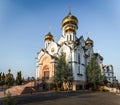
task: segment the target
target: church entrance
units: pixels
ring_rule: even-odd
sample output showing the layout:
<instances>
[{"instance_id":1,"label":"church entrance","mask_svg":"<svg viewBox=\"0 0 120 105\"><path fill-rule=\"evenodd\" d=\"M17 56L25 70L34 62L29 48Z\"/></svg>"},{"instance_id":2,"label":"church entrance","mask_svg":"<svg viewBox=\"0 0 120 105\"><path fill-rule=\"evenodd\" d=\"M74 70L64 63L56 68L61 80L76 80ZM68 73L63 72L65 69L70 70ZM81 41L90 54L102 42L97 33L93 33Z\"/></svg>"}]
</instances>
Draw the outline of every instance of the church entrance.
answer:
<instances>
[{"instance_id":1,"label":"church entrance","mask_svg":"<svg viewBox=\"0 0 120 105\"><path fill-rule=\"evenodd\" d=\"M42 72L43 70L43 78L44 80L48 80L50 76L50 73L48 65L46 65L44 66Z\"/></svg>"}]
</instances>

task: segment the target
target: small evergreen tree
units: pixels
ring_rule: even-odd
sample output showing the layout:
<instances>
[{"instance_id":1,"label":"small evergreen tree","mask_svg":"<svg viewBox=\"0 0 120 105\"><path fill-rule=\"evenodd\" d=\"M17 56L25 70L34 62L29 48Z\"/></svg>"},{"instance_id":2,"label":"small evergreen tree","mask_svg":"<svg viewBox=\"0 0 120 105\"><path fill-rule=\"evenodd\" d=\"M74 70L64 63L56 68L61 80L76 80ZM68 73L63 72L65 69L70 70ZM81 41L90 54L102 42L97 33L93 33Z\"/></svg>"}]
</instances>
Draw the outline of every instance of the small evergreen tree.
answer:
<instances>
[{"instance_id":1,"label":"small evergreen tree","mask_svg":"<svg viewBox=\"0 0 120 105\"><path fill-rule=\"evenodd\" d=\"M2 73L1 71L0 76L0 80L1 82Z\"/></svg>"},{"instance_id":2,"label":"small evergreen tree","mask_svg":"<svg viewBox=\"0 0 120 105\"><path fill-rule=\"evenodd\" d=\"M17 72L16 80L16 84L19 85L21 85L23 81L22 78L22 74L20 70L19 72Z\"/></svg>"},{"instance_id":3,"label":"small evergreen tree","mask_svg":"<svg viewBox=\"0 0 120 105\"><path fill-rule=\"evenodd\" d=\"M11 70L9 68L8 73L9 74L6 74L5 78L5 82L7 86L12 86L14 83L14 77L12 73L11 75Z\"/></svg>"},{"instance_id":4,"label":"small evergreen tree","mask_svg":"<svg viewBox=\"0 0 120 105\"><path fill-rule=\"evenodd\" d=\"M87 81L90 87L90 83L94 89L96 89L98 85L105 83L104 82L105 77L106 76L102 75L101 74L100 66L99 66L97 61L96 60L95 56L93 55L90 62L89 63L87 67L86 76L87 74Z\"/></svg>"},{"instance_id":5,"label":"small evergreen tree","mask_svg":"<svg viewBox=\"0 0 120 105\"><path fill-rule=\"evenodd\" d=\"M73 81L73 77L72 72L68 65L66 61L65 55L66 54L62 53L61 54L57 60L56 61L55 67L54 78L55 82L58 83L60 88L62 87L63 83L69 83Z\"/></svg>"},{"instance_id":6,"label":"small evergreen tree","mask_svg":"<svg viewBox=\"0 0 120 105\"><path fill-rule=\"evenodd\" d=\"M2 77L2 71L0 74L0 86L4 85L3 84Z\"/></svg>"},{"instance_id":7,"label":"small evergreen tree","mask_svg":"<svg viewBox=\"0 0 120 105\"><path fill-rule=\"evenodd\" d=\"M0 73L0 87L2 82L1 80L2 78L2 73Z\"/></svg>"},{"instance_id":8,"label":"small evergreen tree","mask_svg":"<svg viewBox=\"0 0 120 105\"><path fill-rule=\"evenodd\" d=\"M1 84L2 86L5 85L5 75L6 74L2 73L1 78Z\"/></svg>"}]
</instances>

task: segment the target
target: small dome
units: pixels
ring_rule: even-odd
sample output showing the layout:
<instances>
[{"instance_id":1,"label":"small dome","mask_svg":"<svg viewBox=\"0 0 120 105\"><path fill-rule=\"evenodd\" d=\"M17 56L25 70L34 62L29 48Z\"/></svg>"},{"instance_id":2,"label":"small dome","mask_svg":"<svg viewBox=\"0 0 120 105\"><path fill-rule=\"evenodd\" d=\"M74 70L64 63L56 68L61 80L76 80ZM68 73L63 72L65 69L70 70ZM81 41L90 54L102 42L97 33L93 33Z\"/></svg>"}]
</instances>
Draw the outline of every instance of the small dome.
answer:
<instances>
[{"instance_id":1,"label":"small dome","mask_svg":"<svg viewBox=\"0 0 120 105\"><path fill-rule=\"evenodd\" d=\"M76 27L78 23L78 19L76 17L71 14L71 11L62 21L62 27L65 26L65 25L70 23L76 25Z\"/></svg>"},{"instance_id":2,"label":"small dome","mask_svg":"<svg viewBox=\"0 0 120 105\"><path fill-rule=\"evenodd\" d=\"M93 40L92 40L88 37L86 41L85 40L85 45L91 44L93 47Z\"/></svg>"},{"instance_id":3,"label":"small dome","mask_svg":"<svg viewBox=\"0 0 120 105\"><path fill-rule=\"evenodd\" d=\"M47 40L54 41L54 39L53 35L49 32L46 36L45 34L45 42Z\"/></svg>"}]
</instances>

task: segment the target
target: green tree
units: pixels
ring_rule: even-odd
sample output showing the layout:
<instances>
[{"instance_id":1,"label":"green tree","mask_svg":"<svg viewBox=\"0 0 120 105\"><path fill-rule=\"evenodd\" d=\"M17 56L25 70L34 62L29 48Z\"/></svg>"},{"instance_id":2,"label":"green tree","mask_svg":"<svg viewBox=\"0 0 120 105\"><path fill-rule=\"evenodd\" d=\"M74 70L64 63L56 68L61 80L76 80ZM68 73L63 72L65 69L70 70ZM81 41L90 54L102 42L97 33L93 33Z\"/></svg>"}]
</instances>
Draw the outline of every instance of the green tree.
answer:
<instances>
[{"instance_id":1,"label":"green tree","mask_svg":"<svg viewBox=\"0 0 120 105\"><path fill-rule=\"evenodd\" d=\"M61 53L61 54L57 60L56 59L55 70L54 75L54 79L57 84L59 84L60 89L63 85L63 83L68 83L69 84L73 81L73 77L72 72L68 65L66 61L66 57L65 53Z\"/></svg>"},{"instance_id":2,"label":"green tree","mask_svg":"<svg viewBox=\"0 0 120 105\"><path fill-rule=\"evenodd\" d=\"M2 73L1 71L0 76L0 80L1 82Z\"/></svg>"},{"instance_id":3,"label":"green tree","mask_svg":"<svg viewBox=\"0 0 120 105\"><path fill-rule=\"evenodd\" d=\"M4 84L5 86L5 74L3 72L1 75L1 82L2 88Z\"/></svg>"},{"instance_id":4,"label":"green tree","mask_svg":"<svg viewBox=\"0 0 120 105\"><path fill-rule=\"evenodd\" d=\"M96 89L98 85L105 83L104 82L105 76L103 75L101 75L100 65L99 67L97 60L96 62L96 57L93 55L90 62L89 63L87 67L86 76L87 74L87 81L90 87L91 84L93 88Z\"/></svg>"},{"instance_id":5,"label":"green tree","mask_svg":"<svg viewBox=\"0 0 120 105\"><path fill-rule=\"evenodd\" d=\"M16 80L16 84L19 85L21 85L23 81L22 78L22 74L20 70L19 72L17 72Z\"/></svg>"},{"instance_id":6,"label":"green tree","mask_svg":"<svg viewBox=\"0 0 120 105\"><path fill-rule=\"evenodd\" d=\"M14 83L14 77L12 73L11 75L11 70L9 68L8 73L9 74L6 74L5 78L5 82L7 86L12 86Z\"/></svg>"},{"instance_id":7,"label":"green tree","mask_svg":"<svg viewBox=\"0 0 120 105\"><path fill-rule=\"evenodd\" d=\"M1 83L2 81L1 82L2 78L2 71L0 74L0 85L1 87Z\"/></svg>"}]
</instances>

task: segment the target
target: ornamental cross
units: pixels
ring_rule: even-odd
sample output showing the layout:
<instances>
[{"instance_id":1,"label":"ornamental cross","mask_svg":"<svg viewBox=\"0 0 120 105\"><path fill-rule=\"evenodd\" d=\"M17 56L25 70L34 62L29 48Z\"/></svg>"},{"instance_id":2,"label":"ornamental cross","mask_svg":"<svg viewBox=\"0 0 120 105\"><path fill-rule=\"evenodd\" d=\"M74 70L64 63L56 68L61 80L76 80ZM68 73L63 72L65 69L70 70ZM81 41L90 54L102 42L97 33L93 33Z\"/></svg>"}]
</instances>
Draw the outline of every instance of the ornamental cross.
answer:
<instances>
[{"instance_id":1,"label":"ornamental cross","mask_svg":"<svg viewBox=\"0 0 120 105\"><path fill-rule=\"evenodd\" d=\"M69 13L71 13L71 6L69 4L68 9L69 7Z\"/></svg>"}]
</instances>

